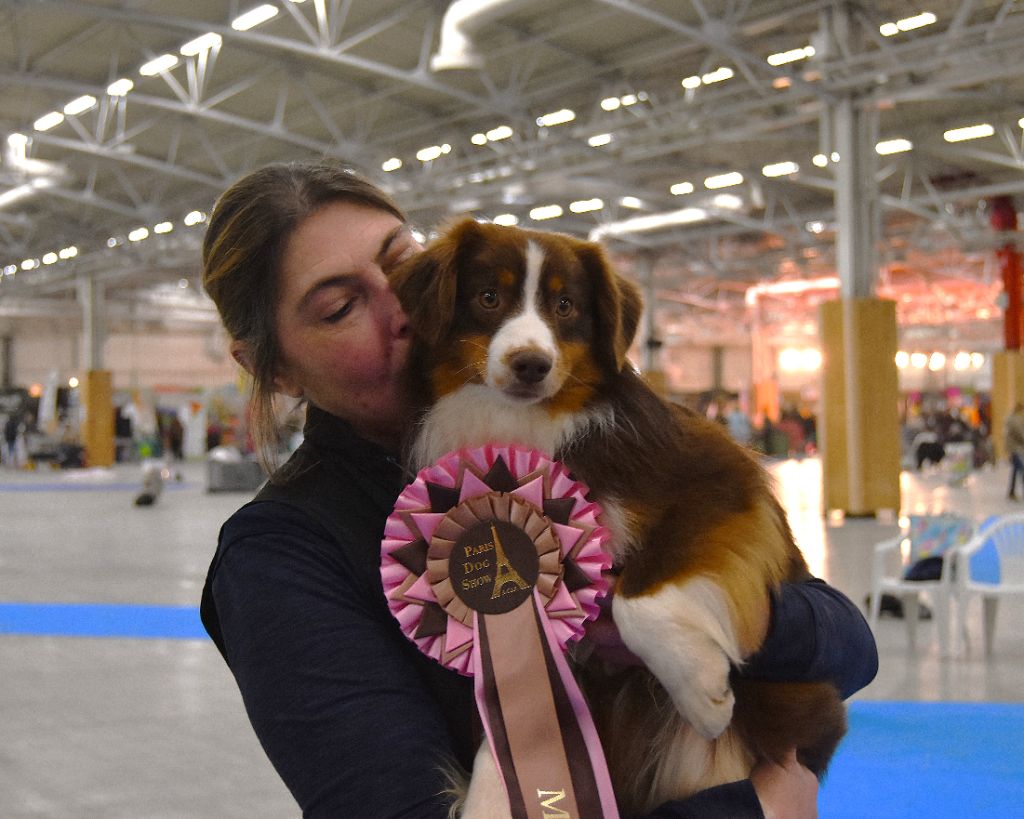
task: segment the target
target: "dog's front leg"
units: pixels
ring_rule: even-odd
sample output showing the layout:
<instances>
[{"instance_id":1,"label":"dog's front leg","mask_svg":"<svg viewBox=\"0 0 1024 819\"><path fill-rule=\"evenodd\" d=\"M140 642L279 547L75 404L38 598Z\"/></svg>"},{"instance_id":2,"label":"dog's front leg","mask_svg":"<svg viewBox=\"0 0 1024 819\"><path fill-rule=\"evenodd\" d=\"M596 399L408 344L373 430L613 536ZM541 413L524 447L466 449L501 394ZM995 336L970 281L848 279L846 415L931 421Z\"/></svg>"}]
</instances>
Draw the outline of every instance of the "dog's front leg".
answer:
<instances>
[{"instance_id":1,"label":"dog's front leg","mask_svg":"<svg viewBox=\"0 0 1024 819\"><path fill-rule=\"evenodd\" d=\"M739 662L740 652L724 592L707 578L691 578L683 582L665 584L652 593L629 597L615 595L612 612L624 643L642 660L671 696L678 712L708 739L718 738L731 721L735 697L729 683L730 665Z\"/></svg>"},{"instance_id":2,"label":"dog's front leg","mask_svg":"<svg viewBox=\"0 0 1024 819\"><path fill-rule=\"evenodd\" d=\"M468 790L460 815L462 819L511 819L511 812L501 776L489 746L485 740L480 746L476 755Z\"/></svg>"}]
</instances>

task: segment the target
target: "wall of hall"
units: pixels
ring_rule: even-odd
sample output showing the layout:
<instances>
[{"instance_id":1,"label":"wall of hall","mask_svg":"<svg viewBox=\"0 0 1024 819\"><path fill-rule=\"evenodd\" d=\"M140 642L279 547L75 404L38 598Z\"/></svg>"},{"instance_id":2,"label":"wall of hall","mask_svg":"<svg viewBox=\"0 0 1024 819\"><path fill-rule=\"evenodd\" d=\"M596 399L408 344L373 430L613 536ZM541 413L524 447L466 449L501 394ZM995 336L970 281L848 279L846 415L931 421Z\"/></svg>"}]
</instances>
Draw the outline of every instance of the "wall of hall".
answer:
<instances>
[{"instance_id":1,"label":"wall of hall","mask_svg":"<svg viewBox=\"0 0 1024 819\"><path fill-rule=\"evenodd\" d=\"M112 371L114 389L150 388L160 390L188 390L198 388L214 388L236 382L238 369L229 355L222 334L162 331L150 333L112 334L107 338L103 351L103 368ZM26 387L46 381L55 369L61 382L72 376L82 377L82 342L78 336L42 329L23 331L12 337L12 385Z\"/></svg>"}]
</instances>

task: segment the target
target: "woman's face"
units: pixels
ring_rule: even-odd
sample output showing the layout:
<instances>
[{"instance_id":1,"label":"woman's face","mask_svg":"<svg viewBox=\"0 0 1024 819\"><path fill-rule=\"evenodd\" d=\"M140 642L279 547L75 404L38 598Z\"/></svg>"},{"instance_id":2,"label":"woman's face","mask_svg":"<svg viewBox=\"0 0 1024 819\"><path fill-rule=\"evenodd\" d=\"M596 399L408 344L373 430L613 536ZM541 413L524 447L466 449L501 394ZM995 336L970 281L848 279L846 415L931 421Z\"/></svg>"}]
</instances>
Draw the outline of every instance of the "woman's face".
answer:
<instances>
[{"instance_id":1,"label":"woman's face","mask_svg":"<svg viewBox=\"0 0 1024 819\"><path fill-rule=\"evenodd\" d=\"M404 223L390 213L368 206L344 201L324 205L301 222L286 243L282 259L280 297L275 319L280 348L280 363L274 386L292 396L302 395L318 407L350 421L361 434L383 443L392 443L398 435L404 412L400 375L408 351L409 335L407 320L389 286L384 272L421 248Z\"/></svg>"}]
</instances>

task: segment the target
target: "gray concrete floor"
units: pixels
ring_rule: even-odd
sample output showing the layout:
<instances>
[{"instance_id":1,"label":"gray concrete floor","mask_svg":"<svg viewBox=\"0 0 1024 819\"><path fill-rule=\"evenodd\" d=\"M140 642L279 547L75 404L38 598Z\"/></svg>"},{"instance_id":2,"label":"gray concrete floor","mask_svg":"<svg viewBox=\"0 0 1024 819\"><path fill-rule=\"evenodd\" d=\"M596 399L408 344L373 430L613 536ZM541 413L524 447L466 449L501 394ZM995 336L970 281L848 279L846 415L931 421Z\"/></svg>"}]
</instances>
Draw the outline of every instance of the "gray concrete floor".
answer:
<instances>
[{"instance_id":1,"label":"gray concrete floor","mask_svg":"<svg viewBox=\"0 0 1024 819\"><path fill-rule=\"evenodd\" d=\"M294 803L265 758L249 726L233 680L213 645L206 640L157 640L0 635L0 817L126 817L245 817L249 819L298 816ZM204 464L190 463L181 466L182 483L165 491L157 506L143 510L132 505L141 469L128 465L97 471L0 472L0 602L81 602L196 605L221 522L248 498L243 493L206 493ZM939 656L932 622L920 623L918 652L908 654L903 622L883 619L877 633L882 665L876 681L856 696L871 700L1024 701L1024 635L1021 603L1001 610L994 657L986 661L980 650L980 610L967 612L972 640L950 657ZM793 528L813 570L862 604L869 587L872 544L897 532L897 519L826 520L821 513L820 462L809 459L773 465ZM963 487L950 487L943 472L903 476L903 514L957 511L978 519L1017 508L1005 500L1006 468L976 472ZM105 487L96 491L71 491L71 484ZM34 491L10 491L29 484Z\"/></svg>"}]
</instances>

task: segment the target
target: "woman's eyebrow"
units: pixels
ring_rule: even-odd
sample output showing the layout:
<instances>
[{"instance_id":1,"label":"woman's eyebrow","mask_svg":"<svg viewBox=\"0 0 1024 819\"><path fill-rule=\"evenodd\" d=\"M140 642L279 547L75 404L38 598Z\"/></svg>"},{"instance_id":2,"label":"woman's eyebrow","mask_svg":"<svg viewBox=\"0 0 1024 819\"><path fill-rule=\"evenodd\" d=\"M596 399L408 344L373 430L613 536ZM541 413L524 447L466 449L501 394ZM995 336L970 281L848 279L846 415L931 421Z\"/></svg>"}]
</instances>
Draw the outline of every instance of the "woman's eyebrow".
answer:
<instances>
[{"instance_id":1,"label":"woman's eyebrow","mask_svg":"<svg viewBox=\"0 0 1024 819\"><path fill-rule=\"evenodd\" d=\"M351 286L359 280L358 274L342 274L324 279L316 283L301 299L298 305L298 309L300 312L308 310L319 293L331 288Z\"/></svg>"}]
</instances>

